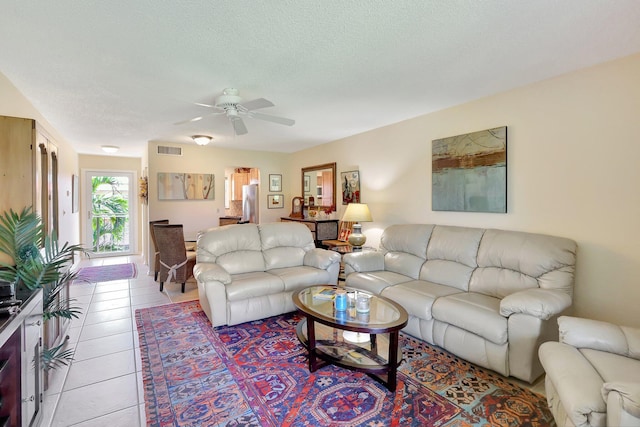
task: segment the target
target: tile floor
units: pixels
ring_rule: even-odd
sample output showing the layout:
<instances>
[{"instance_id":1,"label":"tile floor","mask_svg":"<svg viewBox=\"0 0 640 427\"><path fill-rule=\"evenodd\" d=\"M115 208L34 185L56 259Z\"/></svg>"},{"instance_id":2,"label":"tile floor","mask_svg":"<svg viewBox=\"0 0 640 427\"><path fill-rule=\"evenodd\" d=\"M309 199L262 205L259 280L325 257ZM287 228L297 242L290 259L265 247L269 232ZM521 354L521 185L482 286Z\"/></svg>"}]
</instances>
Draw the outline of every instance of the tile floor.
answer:
<instances>
[{"instance_id":1,"label":"tile floor","mask_svg":"<svg viewBox=\"0 0 640 427\"><path fill-rule=\"evenodd\" d=\"M138 268L138 276L134 279L105 282L94 284L80 283L71 285L71 296L76 300L74 304L82 307L82 317L73 320L68 331L70 346L75 349L74 359L70 366L54 371L48 389L45 393L44 409L41 426L64 427L72 426L83 427L146 427L143 387L137 330L135 322L135 309L182 301L197 299L197 286L193 279L187 283L186 294L180 294L180 284L165 284L165 290L161 293L158 286L139 256L91 259L81 261L80 266L101 265L135 262ZM544 394L544 380L540 379L532 385L516 381L520 385L531 388L535 392Z\"/></svg>"},{"instance_id":2,"label":"tile floor","mask_svg":"<svg viewBox=\"0 0 640 427\"><path fill-rule=\"evenodd\" d=\"M43 415L41 426L141 427L146 426L143 387L135 314L136 309L197 298L197 287L195 281L187 282L186 294L180 294L180 284L165 284L165 292L161 292L139 256L125 257L95 258L80 261L80 267L135 262L138 268L138 273L135 279L95 283L73 283L70 290L75 305L82 307L82 316L72 321L68 331L70 347L75 349L74 359L70 366L54 371L45 396Z\"/></svg>"}]
</instances>

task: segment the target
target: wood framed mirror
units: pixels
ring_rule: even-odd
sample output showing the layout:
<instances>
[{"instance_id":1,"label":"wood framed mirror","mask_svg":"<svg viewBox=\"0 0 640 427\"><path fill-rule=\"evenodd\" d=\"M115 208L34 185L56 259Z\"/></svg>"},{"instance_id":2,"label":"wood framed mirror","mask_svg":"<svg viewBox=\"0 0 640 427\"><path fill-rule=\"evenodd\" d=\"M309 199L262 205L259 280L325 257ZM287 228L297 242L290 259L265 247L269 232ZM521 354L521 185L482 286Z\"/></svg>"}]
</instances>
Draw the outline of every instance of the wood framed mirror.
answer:
<instances>
[{"instance_id":1,"label":"wood framed mirror","mask_svg":"<svg viewBox=\"0 0 640 427\"><path fill-rule=\"evenodd\" d=\"M302 168L302 191L306 207L308 204L309 198L313 197L315 206L326 211L327 207L332 211L336 211L336 162Z\"/></svg>"}]
</instances>

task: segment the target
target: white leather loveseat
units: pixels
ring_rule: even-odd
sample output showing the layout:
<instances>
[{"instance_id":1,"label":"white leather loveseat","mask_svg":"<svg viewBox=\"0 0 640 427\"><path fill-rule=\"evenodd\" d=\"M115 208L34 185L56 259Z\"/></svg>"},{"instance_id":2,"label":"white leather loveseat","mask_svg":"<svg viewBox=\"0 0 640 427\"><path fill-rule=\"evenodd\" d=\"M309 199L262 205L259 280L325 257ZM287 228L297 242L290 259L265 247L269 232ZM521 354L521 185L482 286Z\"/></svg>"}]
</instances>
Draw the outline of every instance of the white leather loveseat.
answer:
<instances>
[{"instance_id":1,"label":"white leather loveseat","mask_svg":"<svg viewBox=\"0 0 640 427\"><path fill-rule=\"evenodd\" d=\"M572 304L576 246L572 240L544 235L502 230L419 224L392 225L383 232L379 250L352 253L344 256L346 285L380 294L401 304L409 314L409 322L403 331L447 350L464 359L502 374L532 382L544 372L537 355L541 342L557 339L557 316L567 313Z\"/></svg>"},{"instance_id":2,"label":"white leather loveseat","mask_svg":"<svg viewBox=\"0 0 640 427\"><path fill-rule=\"evenodd\" d=\"M640 426L640 329L615 325L606 322L566 316L558 318L559 334L559 342L546 342L539 349L540 359L546 371L545 387L548 403L558 426L584 427L593 426L629 427Z\"/></svg>"},{"instance_id":3,"label":"white leather loveseat","mask_svg":"<svg viewBox=\"0 0 640 427\"><path fill-rule=\"evenodd\" d=\"M336 284L339 271L340 255L332 251L316 248L310 231L304 224L289 222L278 223L229 225L208 230L198 237L194 276L197 280L200 304L213 326L232 325L293 311L292 293L301 288L317 284Z\"/></svg>"}]
</instances>

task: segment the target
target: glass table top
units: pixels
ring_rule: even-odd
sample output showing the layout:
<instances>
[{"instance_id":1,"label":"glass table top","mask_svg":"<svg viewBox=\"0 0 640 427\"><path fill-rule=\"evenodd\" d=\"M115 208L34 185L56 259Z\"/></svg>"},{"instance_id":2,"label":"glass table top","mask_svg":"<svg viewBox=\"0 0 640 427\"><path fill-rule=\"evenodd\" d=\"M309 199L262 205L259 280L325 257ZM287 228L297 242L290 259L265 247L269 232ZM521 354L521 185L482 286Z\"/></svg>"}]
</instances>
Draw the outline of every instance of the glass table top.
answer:
<instances>
[{"instance_id":1,"label":"glass table top","mask_svg":"<svg viewBox=\"0 0 640 427\"><path fill-rule=\"evenodd\" d=\"M297 293L294 302L303 312L316 318L332 321L339 324L355 327L362 327L374 329L379 328L393 328L407 321L407 312L396 303L386 298L377 296L364 291L352 288L346 288L327 285L311 286ZM363 313L356 310L355 304L347 302L347 310L335 310L334 297L336 289L346 289L347 295L352 294L355 299L358 294L366 294L370 296L370 307L369 312ZM346 301L350 301L349 296Z\"/></svg>"}]
</instances>

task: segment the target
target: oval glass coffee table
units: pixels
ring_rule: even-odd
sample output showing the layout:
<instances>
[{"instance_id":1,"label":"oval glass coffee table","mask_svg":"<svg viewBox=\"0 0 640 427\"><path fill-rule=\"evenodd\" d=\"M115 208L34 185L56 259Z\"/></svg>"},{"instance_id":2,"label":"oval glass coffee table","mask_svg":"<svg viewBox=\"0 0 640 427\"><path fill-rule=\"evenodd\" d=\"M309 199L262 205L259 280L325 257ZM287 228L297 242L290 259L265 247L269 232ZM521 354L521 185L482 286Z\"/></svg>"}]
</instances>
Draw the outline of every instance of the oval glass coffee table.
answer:
<instances>
[{"instance_id":1,"label":"oval glass coffee table","mask_svg":"<svg viewBox=\"0 0 640 427\"><path fill-rule=\"evenodd\" d=\"M334 302L331 298L331 290L335 291L338 287L327 285L319 285L306 288L296 292L292 296L294 304L306 317L297 325L297 335L301 343L309 350L309 371L313 372L325 365L332 364L353 370L363 372L385 385L390 391L395 391L396 386L397 368L402 359L402 352L398 345L399 331L407 324L408 315L405 309L398 304L386 298L355 289L345 288L348 292L364 293L370 295L370 308L368 313L357 312L354 306L348 305L347 310L337 311L334 307ZM322 290L324 295L318 295Z\"/></svg>"}]
</instances>

